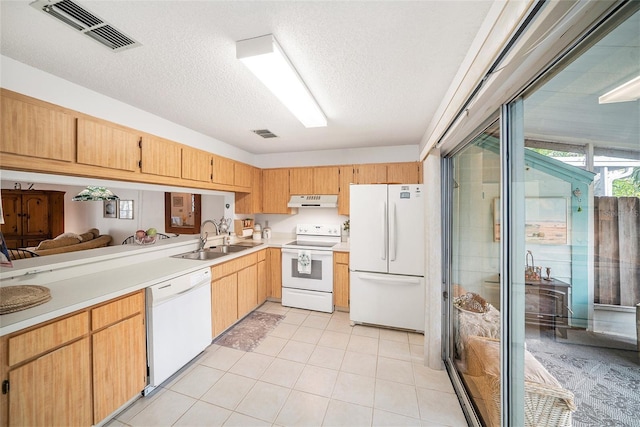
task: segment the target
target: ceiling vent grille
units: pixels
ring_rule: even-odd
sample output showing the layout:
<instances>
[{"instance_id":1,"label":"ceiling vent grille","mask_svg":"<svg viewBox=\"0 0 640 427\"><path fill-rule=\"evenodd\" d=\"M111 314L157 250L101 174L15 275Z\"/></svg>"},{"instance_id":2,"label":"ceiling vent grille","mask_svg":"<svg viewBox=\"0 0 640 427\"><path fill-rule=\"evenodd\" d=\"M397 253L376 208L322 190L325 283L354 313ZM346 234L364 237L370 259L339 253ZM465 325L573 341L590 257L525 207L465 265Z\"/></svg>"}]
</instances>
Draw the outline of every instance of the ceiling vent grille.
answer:
<instances>
[{"instance_id":1,"label":"ceiling vent grille","mask_svg":"<svg viewBox=\"0 0 640 427\"><path fill-rule=\"evenodd\" d=\"M81 32L115 52L132 48L142 45L128 36L127 36L97 16L71 0L37 0L29 5L64 23L76 30Z\"/></svg>"},{"instance_id":2,"label":"ceiling vent grille","mask_svg":"<svg viewBox=\"0 0 640 427\"><path fill-rule=\"evenodd\" d=\"M270 131L271 130L265 129L260 129L258 130L252 130L254 133L264 138L276 138L279 137Z\"/></svg>"}]
</instances>

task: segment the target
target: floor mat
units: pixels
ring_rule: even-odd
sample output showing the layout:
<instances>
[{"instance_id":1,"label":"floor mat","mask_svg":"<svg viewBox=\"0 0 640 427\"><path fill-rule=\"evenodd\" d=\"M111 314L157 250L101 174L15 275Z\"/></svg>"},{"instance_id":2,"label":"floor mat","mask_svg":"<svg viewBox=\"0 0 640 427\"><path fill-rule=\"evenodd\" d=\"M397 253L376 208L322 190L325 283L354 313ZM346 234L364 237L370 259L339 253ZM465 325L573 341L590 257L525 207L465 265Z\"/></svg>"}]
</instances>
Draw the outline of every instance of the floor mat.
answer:
<instances>
[{"instance_id":1,"label":"floor mat","mask_svg":"<svg viewBox=\"0 0 640 427\"><path fill-rule=\"evenodd\" d=\"M257 311L254 311L233 327L218 338L213 343L215 344L248 352L253 351L257 346L267 335L285 316L281 315Z\"/></svg>"},{"instance_id":2,"label":"floor mat","mask_svg":"<svg viewBox=\"0 0 640 427\"><path fill-rule=\"evenodd\" d=\"M527 349L568 389L574 392L577 409L572 418L572 425L576 427L615 426L639 426L638 416L640 409L640 368L637 350L633 351L576 344L561 339L527 338Z\"/></svg>"}]
</instances>

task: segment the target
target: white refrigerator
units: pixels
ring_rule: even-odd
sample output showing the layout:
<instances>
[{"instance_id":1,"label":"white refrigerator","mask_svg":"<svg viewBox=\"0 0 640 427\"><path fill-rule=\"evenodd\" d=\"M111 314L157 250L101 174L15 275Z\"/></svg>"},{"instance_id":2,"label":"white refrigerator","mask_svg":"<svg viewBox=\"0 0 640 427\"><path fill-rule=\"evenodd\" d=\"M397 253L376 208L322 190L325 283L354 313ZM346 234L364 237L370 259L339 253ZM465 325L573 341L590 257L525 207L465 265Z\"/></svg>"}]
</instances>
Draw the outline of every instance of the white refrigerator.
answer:
<instances>
[{"instance_id":1,"label":"white refrigerator","mask_svg":"<svg viewBox=\"0 0 640 427\"><path fill-rule=\"evenodd\" d=\"M424 221L425 203L422 184L402 185L359 185L351 184L350 190L350 319L352 324L363 323L420 331L424 331L425 321L425 260Z\"/></svg>"}]
</instances>

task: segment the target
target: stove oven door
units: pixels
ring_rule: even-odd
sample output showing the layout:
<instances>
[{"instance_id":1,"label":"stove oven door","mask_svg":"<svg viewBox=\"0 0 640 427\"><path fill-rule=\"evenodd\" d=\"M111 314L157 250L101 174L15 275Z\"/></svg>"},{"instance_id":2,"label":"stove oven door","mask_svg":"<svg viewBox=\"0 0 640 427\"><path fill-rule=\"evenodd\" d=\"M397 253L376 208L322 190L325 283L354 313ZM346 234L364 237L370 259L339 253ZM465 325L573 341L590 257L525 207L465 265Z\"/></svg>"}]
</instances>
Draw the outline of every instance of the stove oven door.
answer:
<instances>
[{"instance_id":1,"label":"stove oven door","mask_svg":"<svg viewBox=\"0 0 640 427\"><path fill-rule=\"evenodd\" d=\"M314 291L325 292L332 292L333 288L333 252L329 250L313 250L309 251L311 258L311 268L310 273L306 273L303 269L298 267L299 249L282 248L282 284L283 288L291 288Z\"/></svg>"}]
</instances>

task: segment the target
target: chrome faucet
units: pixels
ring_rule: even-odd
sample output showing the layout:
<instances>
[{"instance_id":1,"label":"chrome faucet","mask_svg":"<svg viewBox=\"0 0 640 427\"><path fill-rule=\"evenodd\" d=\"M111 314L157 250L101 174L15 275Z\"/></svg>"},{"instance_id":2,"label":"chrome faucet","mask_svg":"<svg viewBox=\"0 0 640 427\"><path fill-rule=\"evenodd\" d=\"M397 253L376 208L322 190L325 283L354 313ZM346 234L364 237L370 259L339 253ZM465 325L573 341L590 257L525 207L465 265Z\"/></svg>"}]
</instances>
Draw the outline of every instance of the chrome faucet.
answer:
<instances>
[{"instance_id":1,"label":"chrome faucet","mask_svg":"<svg viewBox=\"0 0 640 427\"><path fill-rule=\"evenodd\" d=\"M201 227L201 231L199 239L199 245L198 250L203 250L208 238L208 233L204 231L204 226L208 223L209 223L213 224L216 230L216 235L219 235L220 233L218 225L212 220L206 220L202 222Z\"/></svg>"}]
</instances>

